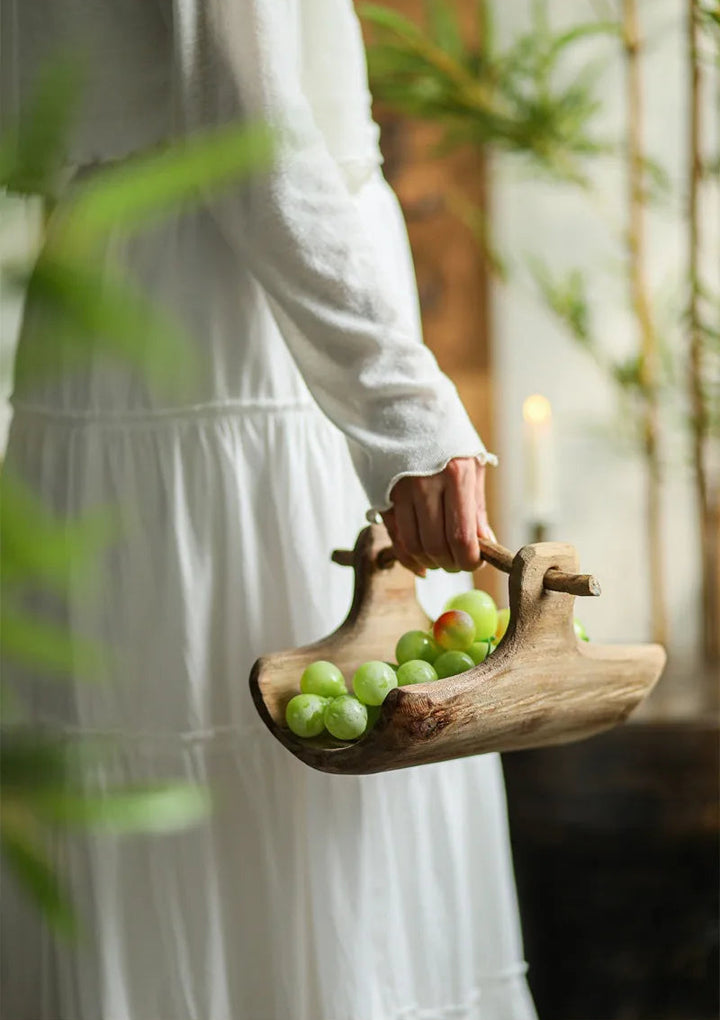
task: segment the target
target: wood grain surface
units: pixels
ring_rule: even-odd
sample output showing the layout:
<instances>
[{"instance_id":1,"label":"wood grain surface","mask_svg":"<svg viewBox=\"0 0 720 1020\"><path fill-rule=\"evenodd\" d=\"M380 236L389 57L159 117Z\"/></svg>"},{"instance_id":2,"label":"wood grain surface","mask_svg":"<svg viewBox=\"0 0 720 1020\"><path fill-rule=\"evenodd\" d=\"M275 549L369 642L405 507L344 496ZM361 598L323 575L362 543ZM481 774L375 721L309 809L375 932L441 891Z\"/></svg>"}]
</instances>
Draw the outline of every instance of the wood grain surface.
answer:
<instances>
[{"instance_id":1,"label":"wood grain surface","mask_svg":"<svg viewBox=\"0 0 720 1020\"><path fill-rule=\"evenodd\" d=\"M255 705L272 734L302 761L319 770L342 774L373 773L481 753L537 747L579 740L622 722L655 685L665 664L665 652L659 645L607 646L578 641L573 629L574 595L545 589L544 582L548 570L577 574L577 555L570 544L546 543L523 547L514 558L509 579L510 625L500 645L484 663L453 678L391 690L374 727L355 744L339 742L328 735L308 741L295 737L284 724L286 702L299 691L300 676L307 664L322 658L338 665L349 684L357 667L367 660L394 661L394 648L400 635L409 629L427 629L431 622L416 600L414 575L397 562L381 567L377 561L390 544L384 525L373 525L361 531L353 554L356 592L346 621L327 638L299 649L280 652L258 659L249 681Z\"/></svg>"}]
</instances>

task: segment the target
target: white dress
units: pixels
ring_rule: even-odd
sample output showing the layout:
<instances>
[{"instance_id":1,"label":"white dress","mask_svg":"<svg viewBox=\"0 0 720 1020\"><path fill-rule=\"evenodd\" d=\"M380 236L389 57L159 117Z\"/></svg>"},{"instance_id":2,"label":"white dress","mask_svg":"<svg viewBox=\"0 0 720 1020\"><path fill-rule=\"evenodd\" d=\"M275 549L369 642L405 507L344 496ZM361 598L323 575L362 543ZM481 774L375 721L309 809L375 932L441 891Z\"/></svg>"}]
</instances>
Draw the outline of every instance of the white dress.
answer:
<instances>
[{"instance_id":1,"label":"white dress","mask_svg":"<svg viewBox=\"0 0 720 1020\"><path fill-rule=\"evenodd\" d=\"M40 308L28 302L20 343L7 461L61 518L110 505L118 527L92 590L79 575L69 577L64 609L73 634L106 642L107 676L30 684L33 716L73 734L112 736L111 748L92 780L104 784L180 779L209 784L216 802L209 822L172 836L59 833L52 848L85 925L86 940L75 946L56 942L4 881L1 1015L10 1020L529 1020L536 1016L527 990L510 854L500 759L493 755L368 777L331 777L304 767L270 737L250 701L247 673L257 655L322 637L341 621L351 600L352 573L329 562L332 548L352 546L368 507L385 507L397 476L436 472L454 455L488 456L449 382L421 342L413 278L402 214L378 167L377 130L371 121L360 32L349 0L106 0L40 0L32 5L2 0L13 29L2 86L19 103L53 32L86 30L98 61L92 103L68 152L73 165L110 160L173 135L242 115L271 119L282 141L273 172L129 237L110 236L101 255L178 315L192 338L199 365L189 396L160 396L137 372L101 354L54 377L24 385L22 367L53 329ZM435 573L419 587L430 613L468 579Z\"/></svg>"}]
</instances>

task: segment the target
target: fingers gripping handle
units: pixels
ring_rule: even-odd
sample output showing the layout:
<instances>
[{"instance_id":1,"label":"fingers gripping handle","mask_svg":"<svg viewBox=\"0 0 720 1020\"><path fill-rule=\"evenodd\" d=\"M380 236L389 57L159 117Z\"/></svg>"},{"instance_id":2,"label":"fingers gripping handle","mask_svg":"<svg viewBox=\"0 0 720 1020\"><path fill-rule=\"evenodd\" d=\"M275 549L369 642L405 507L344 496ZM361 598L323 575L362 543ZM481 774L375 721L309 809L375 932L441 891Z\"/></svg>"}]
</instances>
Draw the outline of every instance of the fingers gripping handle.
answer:
<instances>
[{"instance_id":1,"label":"fingers gripping handle","mask_svg":"<svg viewBox=\"0 0 720 1020\"><path fill-rule=\"evenodd\" d=\"M572 573L552 568L546 571L543 582L544 589L572 594L576 596L600 596L602 587L593 575ZM497 569L509 574L515 558L511 551L500 545L480 538L480 547L482 558ZM348 550L335 550L332 554L332 560L340 565L353 566L355 562L355 552ZM377 566L381 569L386 569L392 566L397 558L391 548L384 548L377 555Z\"/></svg>"}]
</instances>

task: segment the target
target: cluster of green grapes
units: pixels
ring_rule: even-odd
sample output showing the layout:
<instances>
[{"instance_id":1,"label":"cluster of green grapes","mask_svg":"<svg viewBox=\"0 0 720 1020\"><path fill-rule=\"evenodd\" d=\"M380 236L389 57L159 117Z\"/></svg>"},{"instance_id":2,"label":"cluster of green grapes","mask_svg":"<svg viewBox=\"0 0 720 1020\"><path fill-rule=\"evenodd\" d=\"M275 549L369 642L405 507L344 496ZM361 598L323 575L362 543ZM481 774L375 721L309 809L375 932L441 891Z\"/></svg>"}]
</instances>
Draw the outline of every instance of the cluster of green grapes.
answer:
<instances>
[{"instance_id":1,"label":"cluster of green grapes","mask_svg":"<svg viewBox=\"0 0 720 1020\"><path fill-rule=\"evenodd\" d=\"M429 631L413 630L402 635L396 645L396 663L373 660L363 663L353 675L351 695L341 670L331 662L318 660L305 668L300 681L300 693L289 701L286 710L286 723L294 734L303 738L315 737L327 732L337 739L349 741L359 738L376 720L385 697L394 687L435 681L463 673L484 661L504 635L508 627L510 612L507 608L499 610L489 593L479 590L471 590L452 597ZM575 631L578 638L588 640L582 624L575 620Z\"/></svg>"}]
</instances>

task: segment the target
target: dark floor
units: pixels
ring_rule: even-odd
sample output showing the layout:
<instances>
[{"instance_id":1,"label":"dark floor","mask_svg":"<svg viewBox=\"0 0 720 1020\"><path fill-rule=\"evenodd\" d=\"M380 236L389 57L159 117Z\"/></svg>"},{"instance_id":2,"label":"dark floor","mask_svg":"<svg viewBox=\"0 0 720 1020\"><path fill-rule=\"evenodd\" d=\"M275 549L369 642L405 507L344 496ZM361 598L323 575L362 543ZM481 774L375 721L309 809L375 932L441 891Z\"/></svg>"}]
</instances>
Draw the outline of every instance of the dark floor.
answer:
<instances>
[{"instance_id":1,"label":"dark floor","mask_svg":"<svg viewBox=\"0 0 720 1020\"><path fill-rule=\"evenodd\" d=\"M685 723L676 725L632 724L574 745L504 755L513 848L530 982L541 1020L718 1020L720 1016L718 845L718 729L715 724Z\"/></svg>"}]
</instances>

